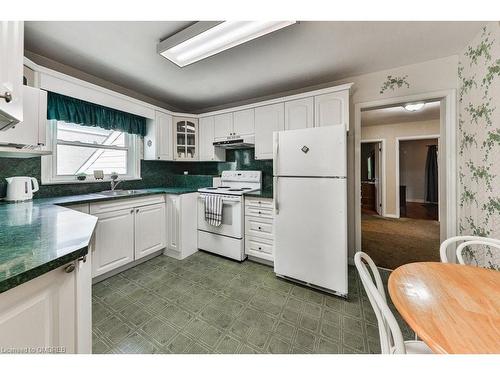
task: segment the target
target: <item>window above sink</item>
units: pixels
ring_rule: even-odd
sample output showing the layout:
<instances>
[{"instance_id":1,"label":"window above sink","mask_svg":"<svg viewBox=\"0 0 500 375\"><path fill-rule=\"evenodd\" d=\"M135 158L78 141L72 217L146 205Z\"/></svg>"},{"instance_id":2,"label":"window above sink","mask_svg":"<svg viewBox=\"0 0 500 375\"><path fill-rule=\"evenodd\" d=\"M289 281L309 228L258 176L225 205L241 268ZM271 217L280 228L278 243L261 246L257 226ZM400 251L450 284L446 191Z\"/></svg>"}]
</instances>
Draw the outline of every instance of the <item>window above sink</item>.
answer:
<instances>
[{"instance_id":1,"label":"window above sink","mask_svg":"<svg viewBox=\"0 0 500 375\"><path fill-rule=\"evenodd\" d=\"M47 139L48 145L53 151L52 155L42 158L42 184L102 182L93 178L93 170L104 170L104 180L108 181L112 172L116 172L121 180L140 179L139 136L121 131L104 129L99 127L85 126L52 120L47 122ZM84 181L77 180L76 175L84 175L88 176Z\"/></svg>"}]
</instances>

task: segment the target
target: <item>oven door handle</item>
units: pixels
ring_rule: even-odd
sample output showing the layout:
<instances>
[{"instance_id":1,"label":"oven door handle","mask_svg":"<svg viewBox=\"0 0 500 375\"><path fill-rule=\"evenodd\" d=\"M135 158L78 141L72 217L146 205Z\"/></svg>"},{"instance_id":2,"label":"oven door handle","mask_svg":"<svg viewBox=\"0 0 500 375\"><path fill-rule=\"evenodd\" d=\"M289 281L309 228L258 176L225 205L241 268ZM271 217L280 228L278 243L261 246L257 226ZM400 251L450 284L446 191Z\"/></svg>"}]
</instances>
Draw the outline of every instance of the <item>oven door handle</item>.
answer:
<instances>
[{"instance_id":1,"label":"oven door handle","mask_svg":"<svg viewBox=\"0 0 500 375\"><path fill-rule=\"evenodd\" d=\"M233 205L237 204L241 202L240 200L232 200L222 199L222 203L228 205ZM205 196L201 196L200 194L199 198L200 200L204 200L205 198Z\"/></svg>"}]
</instances>

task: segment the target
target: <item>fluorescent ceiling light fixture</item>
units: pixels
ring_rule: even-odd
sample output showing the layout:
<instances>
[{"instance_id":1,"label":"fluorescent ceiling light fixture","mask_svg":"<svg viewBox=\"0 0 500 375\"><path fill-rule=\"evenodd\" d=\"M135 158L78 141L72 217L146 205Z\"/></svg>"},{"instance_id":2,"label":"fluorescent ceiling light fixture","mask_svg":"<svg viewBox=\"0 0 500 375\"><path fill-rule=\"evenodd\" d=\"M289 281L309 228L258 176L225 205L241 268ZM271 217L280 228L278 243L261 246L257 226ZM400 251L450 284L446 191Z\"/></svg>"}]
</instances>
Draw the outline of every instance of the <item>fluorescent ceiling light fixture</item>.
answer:
<instances>
[{"instance_id":1,"label":"fluorescent ceiling light fixture","mask_svg":"<svg viewBox=\"0 0 500 375\"><path fill-rule=\"evenodd\" d=\"M410 112L415 112L420 110L424 108L425 104L424 102L420 102L418 103L408 103L403 106L405 110L409 111Z\"/></svg>"},{"instance_id":2,"label":"fluorescent ceiling light fixture","mask_svg":"<svg viewBox=\"0 0 500 375\"><path fill-rule=\"evenodd\" d=\"M173 62L178 66L183 67L249 41L296 23L296 21L225 21L221 22L198 22L174 35L162 41L158 45L158 53Z\"/></svg>"}]
</instances>

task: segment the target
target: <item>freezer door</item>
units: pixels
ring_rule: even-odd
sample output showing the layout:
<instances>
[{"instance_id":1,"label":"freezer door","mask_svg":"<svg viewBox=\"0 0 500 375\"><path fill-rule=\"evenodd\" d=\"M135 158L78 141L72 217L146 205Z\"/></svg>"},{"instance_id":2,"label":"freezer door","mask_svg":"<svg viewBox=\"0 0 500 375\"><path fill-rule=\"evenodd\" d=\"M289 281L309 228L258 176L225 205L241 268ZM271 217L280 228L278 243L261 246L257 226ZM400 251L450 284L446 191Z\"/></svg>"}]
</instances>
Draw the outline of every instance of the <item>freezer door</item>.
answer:
<instances>
[{"instance_id":1,"label":"freezer door","mask_svg":"<svg viewBox=\"0 0 500 375\"><path fill-rule=\"evenodd\" d=\"M289 277L334 291L343 295L347 294L347 222L346 180L330 178L309 178L275 177L276 195L278 209L275 215L275 250L274 269L276 274Z\"/></svg>"},{"instance_id":2,"label":"freezer door","mask_svg":"<svg viewBox=\"0 0 500 375\"><path fill-rule=\"evenodd\" d=\"M323 177L346 176L346 159L347 155L346 142L346 130L345 125L335 125L316 128L293 130L275 133L274 160L274 175L279 176L312 176Z\"/></svg>"}]
</instances>

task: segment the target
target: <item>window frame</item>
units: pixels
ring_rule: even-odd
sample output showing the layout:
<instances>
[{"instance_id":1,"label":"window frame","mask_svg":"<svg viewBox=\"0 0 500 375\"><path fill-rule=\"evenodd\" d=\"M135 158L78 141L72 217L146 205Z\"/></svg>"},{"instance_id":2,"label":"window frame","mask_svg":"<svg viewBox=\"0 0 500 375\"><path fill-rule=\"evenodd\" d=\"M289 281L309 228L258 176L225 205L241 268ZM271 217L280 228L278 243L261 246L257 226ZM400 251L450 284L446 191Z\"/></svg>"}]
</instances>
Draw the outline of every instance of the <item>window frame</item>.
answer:
<instances>
[{"instance_id":1,"label":"window frame","mask_svg":"<svg viewBox=\"0 0 500 375\"><path fill-rule=\"evenodd\" d=\"M127 150L127 175L119 175L119 180L140 180L141 141L141 137L137 135L125 133L127 146L123 147L109 146L105 147L98 145L68 141L57 141L57 120L47 120L47 129L46 133L47 137L47 148L52 151L52 155L42 156L41 167L41 172L42 184L46 185L55 184L73 184L106 182L111 182L110 174L105 174L103 180L95 180L92 175L88 175L86 179L82 181L78 180L75 175L57 175L57 144L81 147L86 147L106 149L112 149Z\"/></svg>"}]
</instances>

